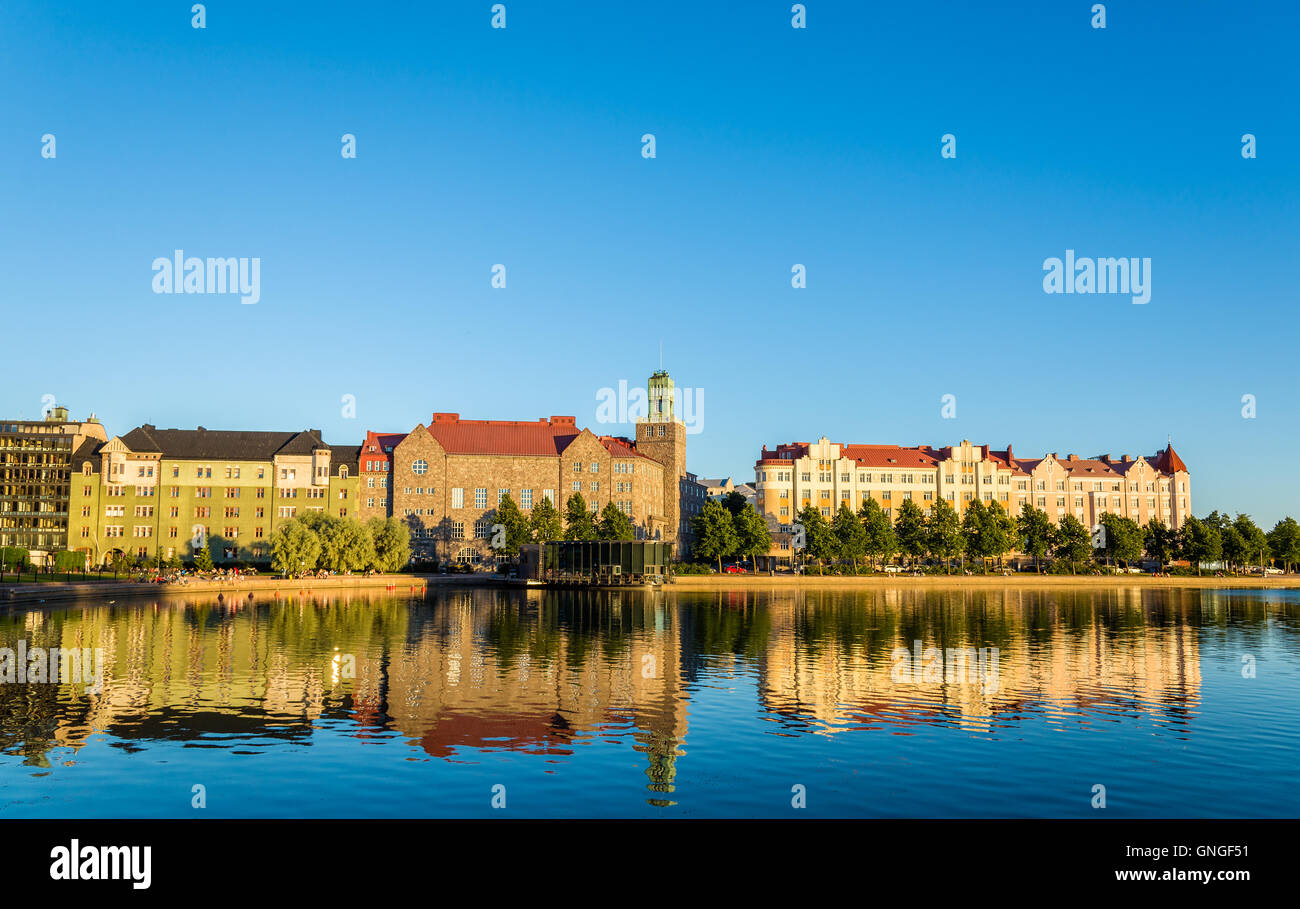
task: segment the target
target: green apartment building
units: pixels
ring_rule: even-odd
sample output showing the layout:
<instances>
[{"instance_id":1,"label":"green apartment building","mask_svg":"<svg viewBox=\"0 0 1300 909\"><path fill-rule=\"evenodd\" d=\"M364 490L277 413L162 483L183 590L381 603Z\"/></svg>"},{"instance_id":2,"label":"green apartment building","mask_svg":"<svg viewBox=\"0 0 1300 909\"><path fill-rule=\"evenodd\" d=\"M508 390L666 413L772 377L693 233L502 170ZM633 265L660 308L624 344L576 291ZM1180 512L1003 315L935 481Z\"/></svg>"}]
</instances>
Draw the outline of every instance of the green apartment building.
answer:
<instances>
[{"instance_id":1,"label":"green apartment building","mask_svg":"<svg viewBox=\"0 0 1300 909\"><path fill-rule=\"evenodd\" d=\"M68 548L85 553L89 565L103 564L119 551L145 559L178 557L191 562L198 546L207 545L215 562L270 562L270 534L283 522L311 511L323 511L336 516L356 518L359 446L330 446L323 441L319 430L280 432L158 429L149 423L107 441L85 440L73 455L68 525Z\"/></svg>"}]
</instances>

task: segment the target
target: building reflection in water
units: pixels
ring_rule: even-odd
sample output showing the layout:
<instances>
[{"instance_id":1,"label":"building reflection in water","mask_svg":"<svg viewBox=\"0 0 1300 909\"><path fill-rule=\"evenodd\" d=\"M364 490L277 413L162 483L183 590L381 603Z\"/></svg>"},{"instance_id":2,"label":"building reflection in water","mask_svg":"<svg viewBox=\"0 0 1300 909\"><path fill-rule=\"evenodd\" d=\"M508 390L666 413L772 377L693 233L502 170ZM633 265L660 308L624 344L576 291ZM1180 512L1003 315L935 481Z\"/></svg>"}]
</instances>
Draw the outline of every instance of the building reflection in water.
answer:
<instances>
[{"instance_id":1,"label":"building reflection in water","mask_svg":"<svg viewBox=\"0 0 1300 909\"><path fill-rule=\"evenodd\" d=\"M34 766L70 759L94 735L105 735L126 750L164 739L253 753L287 744L308 745L322 726L374 743L403 739L432 761L475 761L482 752L511 751L561 765L585 745L623 741L640 754L652 804L671 804L678 761L686 756L693 702L702 687L756 691L760 716L778 735L907 733L921 726L947 726L989 734L1023 723L1091 724L1122 716L1146 715L1158 729L1181 737L1194 733L1200 695L1199 637L1204 627L1230 622L1263 625L1270 606L1259 599L1177 590L1006 590L918 589L698 593L430 590L427 598L344 596L138 602L56 609L0 616L0 646L102 648L106 656L104 689L93 695L79 685L0 685L0 749ZM996 690L946 681L898 683L891 676L891 653L917 643L936 648L998 648Z\"/></svg>"}]
</instances>

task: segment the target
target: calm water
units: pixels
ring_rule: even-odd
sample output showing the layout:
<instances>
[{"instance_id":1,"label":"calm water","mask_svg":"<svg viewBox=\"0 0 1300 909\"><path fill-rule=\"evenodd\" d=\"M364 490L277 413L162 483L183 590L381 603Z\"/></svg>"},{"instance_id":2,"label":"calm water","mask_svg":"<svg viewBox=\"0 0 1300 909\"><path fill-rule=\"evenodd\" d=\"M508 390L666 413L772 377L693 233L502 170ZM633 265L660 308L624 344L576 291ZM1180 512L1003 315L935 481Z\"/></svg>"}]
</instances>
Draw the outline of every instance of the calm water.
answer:
<instances>
[{"instance_id":1,"label":"calm water","mask_svg":"<svg viewBox=\"0 0 1300 909\"><path fill-rule=\"evenodd\" d=\"M196 816L287 817L497 816L492 787L502 785L508 816L792 816L793 786L805 787L804 816L1300 816L1300 591L907 590L698 593L597 593L432 589L427 596L262 597L232 605L211 599L123 601L0 616L0 646L103 648L105 671L98 695L82 684L0 684L0 817ZM981 675L949 668L953 678L900 677L894 650L924 648L998 648ZM1091 807L1095 784L1107 787L1104 812ZM206 809L190 806L196 784L206 788Z\"/></svg>"}]
</instances>

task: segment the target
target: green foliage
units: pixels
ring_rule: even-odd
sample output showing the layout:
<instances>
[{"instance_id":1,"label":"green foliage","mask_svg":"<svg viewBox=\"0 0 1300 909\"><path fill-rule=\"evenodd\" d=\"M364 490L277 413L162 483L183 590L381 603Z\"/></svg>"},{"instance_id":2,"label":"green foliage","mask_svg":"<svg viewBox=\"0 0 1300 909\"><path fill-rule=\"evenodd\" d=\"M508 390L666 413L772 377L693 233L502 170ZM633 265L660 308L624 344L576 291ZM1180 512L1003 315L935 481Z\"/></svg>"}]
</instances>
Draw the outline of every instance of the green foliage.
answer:
<instances>
[{"instance_id":1,"label":"green foliage","mask_svg":"<svg viewBox=\"0 0 1300 909\"><path fill-rule=\"evenodd\" d=\"M565 518L565 539L577 541L595 539L595 526L586 502L581 493L575 493L567 500Z\"/></svg>"},{"instance_id":2,"label":"green foliage","mask_svg":"<svg viewBox=\"0 0 1300 909\"><path fill-rule=\"evenodd\" d=\"M1167 526L1164 522L1157 518L1151 518L1143 530L1144 538L1144 550L1150 557L1158 562L1161 568L1174 557L1179 548L1178 533Z\"/></svg>"},{"instance_id":3,"label":"green foliage","mask_svg":"<svg viewBox=\"0 0 1300 909\"><path fill-rule=\"evenodd\" d=\"M1061 563L1069 562L1072 575L1076 571L1079 563L1085 563L1091 560L1093 551L1090 531L1075 516L1066 514L1056 527L1052 528L1050 535L1050 546L1053 557Z\"/></svg>"},{"instance_id":4,"label":"green foliage","mask_svg":"<svg viewBox=\"0 0 1300 909\"><path fill-rule=\"evenodd\" d=\"M1232 526L1241 541L1241 549L1240 556L1236 561L1240 564L1255 564L1264 565L1269 557L1269 547L1267 535L1259 528L1247 514L1239 513L1234 521Z\"/></svg>"},{"instance_id":5,"label":"green foliage","mask_svg":"<svg viewBox=\"0 0 1300 909\"><path fill-rule=\"evenodd\" d=\"M86 566L86 558L84 553L64 550L54 553L54 571L61 573L67 573L83 570Z\"/></svg>"},{"instance_id":6,"label":"green foliage","mask_svg":"<svg viewBox=\"0 0 1300 909\"><path fill-rule=\"evenodd\" d=\"M962 554L964 545L961 521L953 507L944 499L940 498L936 502L931 514L926 524L928 550L936 556L946 562Z\"/></svg>"},{"instance_id":7,"label":"green foliage","mask_svg":"<svg viewBox=\"0 0 1300 909\"><path fill-rule=\"evenodd\" d=\"M1103 549L1108 558L1127 564L1139 559L1144 549L1145 536L1142 528L1134 520L1109 512L1101 514L1099 521L1105 532L1105 545Z\"/></svg>"},{"instance_id":8,"label":"green foliage","mask_svg":"<svg viewBox=\"0 0 1300 909\"><path fill-rule=\"evenodd\" d=\"M718 561L718 569L721 570L721 558L732 555L736 550L739 542L731 513L718 501L707 501L699 514L691 520L691 527L695 539L692 547L694 555L700 558Z\"/></svg>"},{"instance_id":9,"label":"green foliage","mask_svg":"<svg viewBox=\"0 0 1300 909\"><path fill-rule=\"evenodd\" d=\"M914 560L921 558L929 551L929 540L925 516L919 506L913 500L904 500L899 509L893 528L899 551Z\"/></svg>"},{"instance_id":10,"label":"green foliage","mask_svg":"<svg viewBox=\"0 0 1300 909\"><path fill-rule=\"evenodd\" d=\"M1016 520L1015 531L1018 549L1023 553L1032 557L1037 568L1040 560L1048 553L1051 545L1052 525L1046 512L1035 508L1027 502L1023 505L1020 516Z\"/></svg>"},{"instance_id":11,"label":"green foliage","mask_svg":"<svg viewBox=\"0 0 1300 909\"><path fill-rule=\"evenodd\" d=\"M733 522L737 543L734 553L743 558L748 558L753 566L758 556L765 556L770 552L772 544L770 530L765 520L750 503L746 502L741 510L733 515Z\"/></svg>"},{"instance_id":12,"label":"green foliage","mask_svg":"<svg viewBox=\"0 0 1300 909\"><path fill-rule=\"evenodd\" d=\"M727 493L721 500L721 504L730 512L733 517L739 516L749 505L743 494L733 490Z\"/></svg>"},{"instance_id":13,"label":"green foliage","mask_svg":"<svg viewBox=\"0 0 1300 909\"><path fill-rule=\"evenodd\" d=\"M30 564L30 556L28 550L18 547L5 547L0 549L0 560L5 570L26 570Z\"/></svg>"},{"instance_id":14,"label":"green foliage","mask_svg":"<svg viewBox=\"0 0 1300 909\"><path fill-rule=\"evenodd\" d=\"M1191 562L1193 567L1200 571L1200 563L1218 562L1222 557L1222 535L1217 521L1204 520L1189 516L1181 529L1180 538L1180 555Z\"/></svg>"},{"instance_id":15,"label":"green foliage","mask_svg":"<svg viewBox=\"0 0 1300 909\"><path fill-rule=\"evenodd\" d=\"M564 538L564 531L559 513L550 499L543 496L540 502L534 507L530 520L531 541L539 543L558 541Z\"/></svg>"},{"instance_id":16,"label":"green foliage","mask_svg":"<svg viewBox=\"0 0 1300 909\"><path fill-rule=\"evenodd\" d=\"M373 517L366 524L373 545L373 568L384 573L394 573L403 569L411 561L410 532L408 526L396 517Z\"/></svg>"},{"instance_id":17,"label":"green foliage","mask_svg":"<svg viewBox=\"0 0 1300 909\"><path fill-rule=\"evenodd\" d=\"M802 526L804 537L804 548L808 555L820 563L836 558L839 553L839 542L830 524L815 505L809 504L800 509L797 522Z\"/></svg>"},{"instance_id":18,"label":"green foliage","mask_svg":"<svg viewBox=\"0 0 1300 909\"><path fill-rule=\"evenodd\" d=\"M1300 524L1295 519L1288 516L1277 523L1268 535L1268 545L1274 559L1282 561L1284 570L1289 570L1291 566L1300 562Z\"/></svg>"},{"instance_id":19,"label":"green foliage","mask_svg":"<svg viewBox=\"0 0 1300 909\"><path fill-rule=\"evenodd\" d=\"M316 566L337 572L362 571L370 567L375 562L376 554L372 536L365 526L355 519L333 516L328 516L325 521L320 522L316 531L321 550Z\"/></svg>"},{"instance_id":20,"label":"green foliage","mask_svg":"<svg viewBox=\"0 0 1300 909\"><path fill-rule=\"evenodd\" d=\"M850 508L847 503L842 501L832 521L832 528L840 556L852 560L855 571L859 560L866 557L868 546L868 535L864 524Z\"/></svg>"},{"instance_id":21,"label":"green foliage","mask_svg":"<svg viewBox=\"0 0 1300 909\"><path fill-rule=\"evenodd\" d=\"M611 500L604 508L595 524L596 538L600 540L633 540L635 536L635 530L629 517Z\"/></svg>"},{"instance_id":22,"label":"green foliage","mask_svg":"<svg viewBox=\"0 0 1300 909\"><path fill-rule=\"evenodd\" d=\"M196 570L201 571L212 571L214 568L214 564L210 549L206 544L196 548L194 555L194 561ZM126 561L126 569L128 570L134 566L134 560L128 555Z\"/></svg>"},{"instance_id":23,"label":"green foliage","mask_svg":"<svg viewBox=\"0 0 1300 909\"><path fill-rule=\"evenodd\" d=\"M282 573L291 575L315 568L322 551L321 541L310 524L315 522L307 522L300 518L295 518L280 524L271 535L272 567Z\"/></svg>"},{"instance_id":24,"label":"green foliage","mask_svg":"<svg viewBox=\"0 0 1300 909\"><path fill-rule=\"evenodd\" d=\"M889 519L876 499L868 497L858 511L858 517L862 524L865 532L865 551L868 558L874 562L878 560L882 565L890 559L899 548L899 541ZM903 507L900 507L900 521L905 507L910 504L919 517L920 511L911 500L904 500Z\"/></svg>"},{"instance_id":25,"label":"green foliage","mask_svg":"<svg viewBox=\"0 0 1300 909\"><path fill-rule=\"evenodd\" d=\"M494 522L504 528L503 546L498 549L498 553L511 557L519 555L520 547L531 540L531 528L528 520L523 514L511 496L507 493L502 498L495 511Z\"/></svg>"}]
</instances>

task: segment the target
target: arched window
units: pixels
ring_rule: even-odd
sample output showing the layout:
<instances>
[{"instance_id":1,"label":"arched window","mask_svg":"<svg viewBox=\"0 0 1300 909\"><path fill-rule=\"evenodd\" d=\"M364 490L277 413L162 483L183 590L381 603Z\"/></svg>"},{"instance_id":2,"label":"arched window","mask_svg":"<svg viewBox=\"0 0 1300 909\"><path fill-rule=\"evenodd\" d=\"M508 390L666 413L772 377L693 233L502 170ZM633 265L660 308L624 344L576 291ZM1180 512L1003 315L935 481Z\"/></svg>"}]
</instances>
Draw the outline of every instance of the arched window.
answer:
<instances>
[{"instance_id":1,"label":"arched window","mask_svg":"<svg viewBox=\"0 0 1300 909\"><path fill-rule=\"evenodd\" d=\"M339 469L339 477L342 479L347 479L349 474L348 473L348 467L345 465L341 465Z\"/></svg>"}]
</instances>

